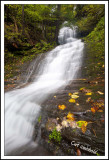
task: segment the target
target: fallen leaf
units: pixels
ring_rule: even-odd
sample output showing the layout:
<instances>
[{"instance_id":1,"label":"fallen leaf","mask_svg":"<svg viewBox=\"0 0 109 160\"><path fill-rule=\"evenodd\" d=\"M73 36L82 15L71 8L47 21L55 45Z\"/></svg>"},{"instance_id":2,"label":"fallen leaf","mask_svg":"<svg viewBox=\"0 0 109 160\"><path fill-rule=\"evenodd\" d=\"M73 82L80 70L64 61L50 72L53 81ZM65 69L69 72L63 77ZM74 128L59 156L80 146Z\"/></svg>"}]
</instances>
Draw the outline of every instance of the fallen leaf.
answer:
<instances>
[{"instance_id":1,"label":"fallen leaf","mask_svg":"<svg viewBox=\"0 0 109 160\"><path fill-rule=\"evenodd\" d=\"M89 89L83 88L81 91L85 93L90 93L92 91Z\"/></svg>"},{"instance_id":2,"label":"fallen leaf","mask_svg":"<svg viewBox=\"0 0 109 160\"><path fill-rule=\"evenodd\" d=\"M77 99L79 96L74 94L70 96L72 97L71 98Z\"/></svg>"},{"instance_id":3,"label":"fallen leaf","mask_svg":"<svg viewBox=\"0 0 109 160\"><path fill-rule=\"evenodd\" d=\"M94 114L96 112L94 108L91 108L91 110Z\"/></svg>"},{"instance_id":4,"label":"fallen leaf","mask_svg":"<svg viewBox=\"0 0 109 160\"><path fill-rule=\"evenodd\" d=\"M80 88L81 91L86 88L84 87Z\"/></svg>"},{"instance_id":5,"label":"fallen leaf","mask_svg":"<svg viewBox=\"0 0 109 160\"><path fill-rule=\"evenodd\" d=\"M77 122L76 122L79 128L80 127L81 128L84 123L85 128L87 126L88 122L86 121L79 121Z\"/></svg>"},{"instance_id":6,"label":"fallen leaf","mask_svg":"<svg viewBox=\"0 0 109 160\"><path fill-rule=\"evenodd\" d=\"M105 94L104 93L100 91L97 91L97 93L99 93L101 95Z\"/></svg>"},{"instance_id":7,"label":"fallen leaf","mask_svg":"<svg viewBox=\"0 0 109 160\"><path fill-rule=\"evenodd\" d=\"M71 103L75 103L76 102L75 99L70 99L69 102Z\"/></svg>"},{"instance_id":8,"label":"fallen leaf","mask_svg":"<svg viewBox=\"0 0 109 160\"><path fill-rule=\"evenodd\" d=\"M59 123L56 127L56 129L58 132L61 131L62 127Z\"/></svg>"},{"instance_id":9,"label":"fallen leaf","mask_svg":"<svg viewBox=\"0 0 109 160\"><path fill-rule=\"evenodd\" d=\"M88 103L91 99L91 97L87 97L89 98L85 101Z\"/></svg>"},{"instance_id":10,"label":"fallen leaf","mask_svg":"<svg viewBox=\"0 0 109 160\"><path fill-rule=\"evenodd\" d=\"M74 120L72 121L76 120L74 118L74 114L73 114L69 112L67 116L67 118L70 120Z\"/></svg>"},{"instance_id":11,"label":"fallen leaf","mask_svg":"<svg viewBox=\"0 0 109 160\"><path fill-rule=\"evenodd\" d=\"M77 150L77 156L81 156L81 152L79 148Z\"/></svg>"},{"instance_id":12,"label":"fallen leaf","mask_svg":"<svg viewBox=\"0 0 109 160\"><path fill-rule=\"evenodd\" d=\"M53 97L56 98L56 96Z\"/></svg>"},{"instance_id":13,"label":"fallen leaf","mask_svg":"<svg viewBox=\"0 0 109 160\"><path fill-rule=\"evenodd\" d=\"M86 127L84 123L83 123L81 127L82 132L85 133L86 131Z\"/></svg>"},{"instance_id":14,"label":"fallen leaf","mask_svg":"<svg viewBox=\"0 0 109 160\"><path fill-rule=\"evenodd\" d=\"M70 96L73 94L71 93L67 94Z\"/></svg>"},{"instance_id":15,"label":"fallen leaf","mask_svg":"<svg viewBox=\"0 0 109 160\"><path fill-rule=\"evenodd\" d=\"M103 112L103 110L98 110L98 112Z\"/></svg>"},{"instance_id":16,"label":"fallen leaf","mask_svg":"<svg viewBox=\"0 0 109 160\"><path fill-rule=\"evenodd\" d=\"M58 108L61 110L63 110L67 107L64 105L58 105Z\"/></svg>"},{"instance_id":17,"label":"fallen leaf","mask_svg":"<svg viewBox=\"0 0 109 160\"><path fill-rule=\"evenodd\" d=\"M68 124L67 120L63 120L62 123L61 123L63 127L68 127Z\"/></svg>"},{"instance_id":18,"label":"fallen leaf","mask_svg":"<svg viewBox=\"0 0 109 160\"><path fill-rule=\"evenodd\" d=\"M97 102L93 102L92 105L94 107L96 107L101 108L99 107L104 107L104 104L102 100L101 101L97 100Z\"/></svg>"},{"instance_id":19,"label":"fallen leaf","mask_svg":"<svg viewBox=\"0 0 109 160\"><path fill-rule=\"evenodd\" d=\"M79 103L76 103L77 106L79 106Z\"/></svg>"},{"instance_id":20,"label":"fallen leaf","mask_svg":"<svg viewBox=\"0 0 109 160\"><path fill-rule=\"evenodd\" d=\"M92 95L92 92L88 92L90 93L86 93L85 95Z\"/></svg>"},{"instance_id":21,"label":"fallen leaf","mask_svg":"<svg viewBox=\"0 0 109 160\"><path fill-rule=\"evenodd\" d=\"M96 111L100 108L97 106L92 107L96 110L94 111Z\"/></svg>"}]
</instances>

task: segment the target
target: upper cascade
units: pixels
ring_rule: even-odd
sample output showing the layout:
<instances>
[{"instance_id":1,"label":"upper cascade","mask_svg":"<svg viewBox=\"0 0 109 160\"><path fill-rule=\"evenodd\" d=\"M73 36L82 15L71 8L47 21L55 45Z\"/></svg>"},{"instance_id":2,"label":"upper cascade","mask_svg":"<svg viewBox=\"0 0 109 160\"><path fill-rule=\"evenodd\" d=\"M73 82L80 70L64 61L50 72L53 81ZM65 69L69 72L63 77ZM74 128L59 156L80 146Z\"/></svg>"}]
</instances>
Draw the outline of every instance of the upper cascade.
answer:
<instances>
[{"instance_id":1,"label":"upper cascade","mask_svg":"<svg viewBox=\"0 0 109 160\"><path fill-rule=\"evenodd\" d=\"M75 40L77 33L77 26L72 26L72 30L70 27L64 27L60 29L58 39L59 44L63 44L67 43L72 42Z\"/></svg>"}]
</instances>

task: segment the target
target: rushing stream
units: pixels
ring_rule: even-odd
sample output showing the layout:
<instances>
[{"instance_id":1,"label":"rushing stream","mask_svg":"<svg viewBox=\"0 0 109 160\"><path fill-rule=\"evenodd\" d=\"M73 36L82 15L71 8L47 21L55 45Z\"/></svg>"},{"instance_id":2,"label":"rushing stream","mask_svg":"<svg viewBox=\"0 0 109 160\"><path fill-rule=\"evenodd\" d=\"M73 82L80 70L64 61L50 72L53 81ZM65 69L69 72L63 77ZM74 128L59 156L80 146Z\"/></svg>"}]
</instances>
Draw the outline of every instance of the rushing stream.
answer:
<instances>
[{"instance_id":1,"label":"rushing stream","mask_svg":"<svg viewBox=\"0 0 109 160\"><path fill-rule=\"evenodd\" d=\"M39 70L36 76L31 84L24 88L16 89L12 91L5 93L5 155L11 155L11 153L22 148L26 145L26 147L30 146L31 147L37 146L37 143L33 142L32 138L34 127L35 124L39 115L39 113L41 109L41 104L48 98L50 94L57 92L57 90L64 87L70 83L75 78L76 78L78 71L81 65L83 52L84 44L81 40L75 38L76 36L76 28L72 29L68 27L64 27L60 30L59 35L59 43L61 44L47 54L40 65ZM36 64L35 62L34 65Z\"/></svg>"}]
</instances>

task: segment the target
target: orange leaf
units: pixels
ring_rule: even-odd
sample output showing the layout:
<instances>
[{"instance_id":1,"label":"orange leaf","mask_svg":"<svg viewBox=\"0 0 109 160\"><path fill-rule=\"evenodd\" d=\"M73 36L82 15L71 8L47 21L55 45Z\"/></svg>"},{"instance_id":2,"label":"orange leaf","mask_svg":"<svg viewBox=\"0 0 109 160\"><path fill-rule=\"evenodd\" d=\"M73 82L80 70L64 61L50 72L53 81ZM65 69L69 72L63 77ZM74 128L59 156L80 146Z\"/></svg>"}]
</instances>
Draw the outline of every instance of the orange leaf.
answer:
<instances>
[{"instance_id":1,"label":"orange leaf","mask_svg":"<svg viewBox=\"0 0 109 160\"><path fill-rule=\"evenodd\" d=\"M81 152L79 148L77 150L77 156L81 156Z\"/></svg>"},{"instance_id":2,"label":"orange leaf","mask_svg":"<svg viewBox=\"0 0 109 160\"><path fill-rule=\"evenodd\" d=\"M92 107L96 110L94 111L96 111L100 108L97 106Z\"/></svg>"},{"instance_id":3,"label":"orange leaf","mask_svg":"<svg viewBox=\"0 0 109 160\"><path fill-rule=\"evenodd\" d=\"M71 93L67 94L70 96L73 94Z\"/></svg>"},{"instance_id":4,"label":"orange leaf","mask_svg":"<svg viewBox=\"0 0 109 160\"><path fill-rule=\"evenodd\" d=\"M63 110L67 107L64 105L58 105L58 108L62 110Z\"/></svg>"},{"instance_id":5,"label":"orange leaf","mask_svg":"<svg viewBox=\"0 0 109 160\"><path fill-rule=\"evenodd\" d=\"M72 121L76 120L74 118L74 114L73 114L69 112L67 116L67 118L70 120L74 120Z\"/></svg>"},{"instance_id":6,"label":"orange leaf","mask_svg":"<svg viewBox=\"0 0 109 160\"><path fill-rule=\"evenodd\" d=\"M86 126L83 124L82 123L81 129L84 134L86 131Z\"/></svg>"},{"instance_id":7,"label":"orange leaf","mask_svg":"<svg viewBox=\"0 0 109 160\"><path fill-rule=\"evenodd\" d=\"M94 114L96 112L94 108L91 108L91 110Z\"/></svg>"}]
</instances>

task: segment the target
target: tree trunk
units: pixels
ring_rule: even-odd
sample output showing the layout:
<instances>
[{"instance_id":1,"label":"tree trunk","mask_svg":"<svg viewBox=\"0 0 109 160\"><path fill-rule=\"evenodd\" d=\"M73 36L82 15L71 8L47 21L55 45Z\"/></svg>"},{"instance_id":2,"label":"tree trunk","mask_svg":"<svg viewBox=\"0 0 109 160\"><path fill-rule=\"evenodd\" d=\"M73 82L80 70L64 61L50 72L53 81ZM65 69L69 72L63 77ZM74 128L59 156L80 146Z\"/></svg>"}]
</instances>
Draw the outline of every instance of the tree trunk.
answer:
<instances>
[{"instance_id":1,"label":"tree trunk","mask_svg":"<svg viewBox=\"0 0 109 160\"><path fill-rule=\"evenodd\" d=\"M25 33L25 29L24 18L24 4L22 4L22 35L26 34Z\"/></svg>"},{"instance_id":2,"label":"tree trunk","mask_svg":"<svg viewBox=\"0 0 109 160\"><path fill-rule=\"evenodd\" d=\"M13 17L15 28L16 33L18 33L18 29L15 17Z\"/></svg>"}]
</instances>

